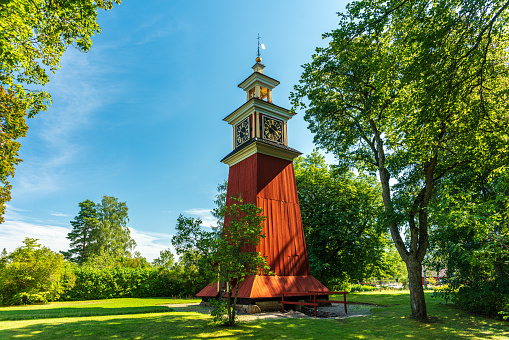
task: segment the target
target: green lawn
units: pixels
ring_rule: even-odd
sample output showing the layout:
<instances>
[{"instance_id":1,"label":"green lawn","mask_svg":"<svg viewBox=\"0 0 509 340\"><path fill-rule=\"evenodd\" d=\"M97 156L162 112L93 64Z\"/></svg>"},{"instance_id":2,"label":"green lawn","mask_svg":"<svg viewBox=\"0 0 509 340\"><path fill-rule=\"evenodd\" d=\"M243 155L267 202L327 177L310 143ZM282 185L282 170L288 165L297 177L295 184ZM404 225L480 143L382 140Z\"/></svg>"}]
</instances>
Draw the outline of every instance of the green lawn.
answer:
<instances>
[{"instance_id":1,"label":"green lawn","mask_svg":"<svg viewBox=\"0 0 509 340\"><path fill-rule=\"evenodd\" d=\"M391 291L348 294L349 301L384 305L372 308L372 315L339 320L325 319L273 319L244 322L232 329L211 326L211 317L195 311L198 307L184 307L170 308L160 305L177 303L198 302L198 300L177 300L166 298L128 299L54 303L42 306L0 307L0 339L24 338L39 339L66 339L81 338L104 339L108 338L123 339L166 339L170 338L193 339L233 339L237 338L270 339L282 338L291 339L481 339L509 339L509 323L471 315L453 308L438 299L430 299L431 293L427 293L428 312L433 317L432 322L424 323L418 322L408 317L410 313L408 291Z\"/></svg>"}]
</instances>

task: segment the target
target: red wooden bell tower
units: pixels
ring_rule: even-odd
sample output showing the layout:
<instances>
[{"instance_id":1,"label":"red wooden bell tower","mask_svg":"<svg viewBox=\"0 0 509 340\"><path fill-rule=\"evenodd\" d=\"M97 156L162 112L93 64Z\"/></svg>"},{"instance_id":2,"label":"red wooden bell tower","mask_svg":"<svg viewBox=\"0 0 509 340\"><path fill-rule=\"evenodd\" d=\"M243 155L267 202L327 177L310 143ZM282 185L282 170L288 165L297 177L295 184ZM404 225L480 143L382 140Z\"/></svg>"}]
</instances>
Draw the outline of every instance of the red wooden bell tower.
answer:
<instances>
[{"instance_id":1,"label":"red wooden bell tower","mask_svg":"<svg viewBox=\"0 0 509 340\"><path fill-rule=\"evenodd\" d=\"M263 213L267 218L264 223L263 232L266 236L257 247L257 251L268 258L268 263L276 276L252 276L245 279L239 289L239 299L261 300L279 298L282 292L330 291L310 274L309 265L293 167L293 159L300 155L299 151L288 147L287 121L294 115L287 110L272 103L272 90L280 83L263 73L264 67L259 56L253 68L254 72L238 85L246 92L247 102L223 119L233 127L234 150L220 161L229 166L227 197L241 196L245 203L253 203L263 209ZM216 297L218 294L217 285L205 287L197 296L202 297ZM231 204L231 199L227 199L227 205Z\"/></svg>"}]
</instances>

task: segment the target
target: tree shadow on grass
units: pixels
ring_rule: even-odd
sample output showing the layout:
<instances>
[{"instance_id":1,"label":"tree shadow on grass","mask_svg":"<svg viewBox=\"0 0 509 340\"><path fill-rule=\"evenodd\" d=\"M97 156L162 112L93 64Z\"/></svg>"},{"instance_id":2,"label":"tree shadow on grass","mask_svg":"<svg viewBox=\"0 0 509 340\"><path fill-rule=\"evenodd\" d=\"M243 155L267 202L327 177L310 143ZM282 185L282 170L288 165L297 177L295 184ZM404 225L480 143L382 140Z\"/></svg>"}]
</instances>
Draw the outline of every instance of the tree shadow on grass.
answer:
<instances>
[{"instance_id":1,"label":"tree shadow on grass","mask_svg":"<svg viewBox=\"0 0 509 340\"><path fill-rule=\"evenodd\" d=\"M509 325L495 320L484 319L480 322L465 322L464 318L454 316L453 318L442 319L438 322L424 323L414 320L409 317L396 316L392 317L372 315L374 316L343 319L311 319L281 320L273 319L252 321L247 324L263 329L265 339L278 338L282 334L289 338L296 339L308 338L321 339L401 339L405 338L420 339L484 339L495 338L499 339L509 337Z\"/></svg>"},{"instance_id":2,"label":"tree shadow on grass","mask_svg":"<svg viewBox=\"0 0 509 340\"><path fill-rule=\"evenodd\" d=\"M71 308L67 307L60 308L60 307L40 309L26 310L19 309L3 311L0 314L0 321L17 320L22 320L45 319L52 318L75 317L86 317L93 316L114 315L138 314L151 313L161 313L174 311L172 310L174 309L166 306L153 306L131 307L108 308L91 306L89 307Z\"/></svg>"},{"instance_id":3,"label":"tree shadow on grass","mask_svg":"<svg viewBox=\"0 0 509 340\"><path fill-rule=\"evenodd\" d=\"M119 316L105 316L89 318L71 318L18 321L11 322L6 329L0 329L0 339L8 339L20 337L38 339L103 339L107 338L126 339L163 339L176 338L189 339L200 338L227 339L251 332L242 327L229 329L211 326L211 319L200 314L190 313L163 313L161 314L127 315Z\"/></svg>"},{"instance_id":4,"label":"tree shadow on grass","mask_svg":"<svg viewBox=\"0 0 509 340\"><path fill-rule=\"evenodd\" d=\"M169 339L173 338L192 339L225 339L240 338L267 339L283 338L292 339L397 339L405 338L420 339L473 339L498 337L500 338L509 337L509 329L507 323L481 318L466 318L457 313L448 313L446 317L441 317L442 321L430 324L420 322L396 313L378 313L369 317L362 317L339 320L331 319L291 319L293 318L259 320L240 323L237 327L229 328L212 326L210 317L194 312L176 312L170 313L98 316L87 318L69 318L15 321L4 323L5 329L0 329L0 339L23 337L38 339L67 339L82 338L103 339L107 338L130 339Z\"/></svg>"}]
</instances>

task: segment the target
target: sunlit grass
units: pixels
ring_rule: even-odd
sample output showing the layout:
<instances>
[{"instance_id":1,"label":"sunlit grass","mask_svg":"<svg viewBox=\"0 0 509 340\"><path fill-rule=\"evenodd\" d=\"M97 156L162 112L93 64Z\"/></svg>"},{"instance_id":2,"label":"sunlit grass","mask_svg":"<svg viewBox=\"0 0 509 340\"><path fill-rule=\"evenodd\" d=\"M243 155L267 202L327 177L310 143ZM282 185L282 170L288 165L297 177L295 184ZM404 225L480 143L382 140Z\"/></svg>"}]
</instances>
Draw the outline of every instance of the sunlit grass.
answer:
<instances>
[{"instance_id":1,"label":"sunlit grass","mask_svg":"<svg viewBox=\"0 0 509 340\"><path fill-rule=\"evenodd\" d=\"M509 339L509 323L471 315L445 305L444 301L432 299L427 292L428 311L431 317L430 322L420 322L410 318L409 293L404 291L353 293L348 295L349 301L375 304L381 306L372 309L372 315L339 320L310 318L302 319L264 319L240 323L236 328L213 327L210 315L197 312L201 307L178 307L171 309L160 305L182 302L198 302L199 300L145 299L123 299L58 303L44 306L14 307L0 308L0 318L6 313L15 311L19 320L0 321L0 339L24 338L41 339L61 339L82 338L103 339L107 338L126 339L240 339L244 338L263 339L464 339ZM57 310L62 315L41 319L32 319L36 312ZM77 309L85 310L96 315L82 316L73 316ZM143 308L166 308L167 312L161 313L154 309L142 312ZM136 313L132 314L123 313L123 309ZM110 311L109 315L99 314L105 311Z\"/></svg>"},{"instance_id":2,"label":"sunlit grass","mask_svg":"<svg viewBox=\"0 0 509 340\"><path fill-rule=\"evenodd\" d=\"M43 305L37 305L6 307L0 307L0 321L7 320L19 320L34 319L90 316L108 315L136 314L162 312L171 312L170 308L162 305L173 304L195 303L200 301L195 299L146 298L125 298L121 299L94 300L71 302L56 302Z\"/></svg>"}]
</instances>

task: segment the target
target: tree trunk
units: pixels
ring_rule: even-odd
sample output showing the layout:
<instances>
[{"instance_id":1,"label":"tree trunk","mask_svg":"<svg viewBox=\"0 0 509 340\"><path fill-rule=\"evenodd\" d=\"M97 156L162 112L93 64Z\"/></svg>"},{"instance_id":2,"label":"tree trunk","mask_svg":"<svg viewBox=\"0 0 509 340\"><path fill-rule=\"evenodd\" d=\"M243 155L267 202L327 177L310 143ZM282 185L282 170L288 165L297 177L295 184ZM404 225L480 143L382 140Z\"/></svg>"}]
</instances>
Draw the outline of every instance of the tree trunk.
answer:
<instances>
[{"instance_id":1,"label":"tree trunk","mask_svg":"<svg viewBox=\"0 0 509 340\"><path fill-rule=\"evenodd\" d=\"M413 318L422 320L427 318L427 314L424 293L422 281L422 263L410 255L407 259L406 264L408 272L409 287L410 291L411 307L412 316Z\"/></svg>"},{"instance_id":2,"label":"tree trunk","mask_svg":"<svg viewBox=\"0 0 509 340\"><path fill-rule=\"evenodd\" d=\"M228 325L231 319L231 288L229 282L226 283L227 291L227 307L228 321Z\"/></svg>"},{"instance_id":3,"label":"tree trunk","mask_svg":"<svg viewBox=\"0 0 509 340\"><path fill-rule=\"evenodd\" d=\"M235 294L234 298L232 316L233 316L231 321L230 324L233 325L235 324L236 310L237 301L238 297L240 283L239 285L239 278L237 278L236 281L235 290Z\"/></svg>"}]
</instances>

